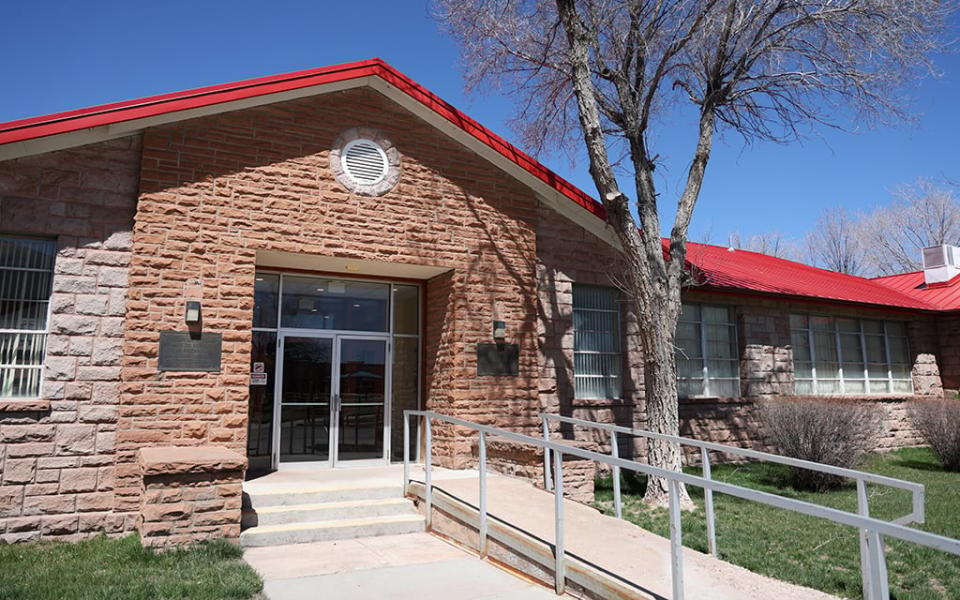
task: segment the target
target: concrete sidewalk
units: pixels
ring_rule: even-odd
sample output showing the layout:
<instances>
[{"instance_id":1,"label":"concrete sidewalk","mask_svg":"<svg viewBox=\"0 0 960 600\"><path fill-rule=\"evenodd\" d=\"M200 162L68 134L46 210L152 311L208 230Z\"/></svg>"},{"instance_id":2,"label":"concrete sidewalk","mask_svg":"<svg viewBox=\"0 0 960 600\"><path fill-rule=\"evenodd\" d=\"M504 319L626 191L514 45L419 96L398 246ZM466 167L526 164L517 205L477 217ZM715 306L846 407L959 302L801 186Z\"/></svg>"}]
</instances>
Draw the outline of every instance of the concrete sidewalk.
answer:
<instances>
[{"instance_id":1,"label":"concrete sidewalk","mask_svg":"<svg viewBox=\"0 0 960 600\"><path fill-rule=\"evenodd\" d=\"M314 600L318 598L360 600L509 600L545 600L556 597L551 591L505 572L430 534L422 533L247 549L243 557L265 580L264 594L271 600Z\"/></svg>"}]
</instances>

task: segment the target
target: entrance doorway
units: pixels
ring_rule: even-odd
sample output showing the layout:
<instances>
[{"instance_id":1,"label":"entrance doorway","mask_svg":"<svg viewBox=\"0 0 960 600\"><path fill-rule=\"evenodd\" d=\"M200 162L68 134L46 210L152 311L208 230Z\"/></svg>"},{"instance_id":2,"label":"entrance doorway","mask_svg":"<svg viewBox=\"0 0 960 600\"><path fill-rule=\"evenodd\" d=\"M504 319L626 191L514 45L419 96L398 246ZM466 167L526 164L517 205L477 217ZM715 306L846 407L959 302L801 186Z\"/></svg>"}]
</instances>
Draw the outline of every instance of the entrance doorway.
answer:
<instances>
[{"instance_id":1,"label":"entrance doorway","mask_svg":"<svg viewBox=\"0 0 960 600\"><path fill-rule=\"evenodd\" d=\"M419 408L420 322L420 287L414 284L257 272L256 279L247 452L252 473L262 473L288 465L328 467L385 463L402 457L402 410Z\"/></svg>"},{"instance_id":2,"label":"entrance doorway","mask_svg":"<svg viewBox=\"0 0 960 600\"><path fill-rule=\"evenodd\" d=\"M287 334L280 337L280 381L279 462L324 462L332 466L349 461L381 461L385 459L390 433L388 414L390 351L389 342L386 338Z\"/></svg>"}]
</instances>

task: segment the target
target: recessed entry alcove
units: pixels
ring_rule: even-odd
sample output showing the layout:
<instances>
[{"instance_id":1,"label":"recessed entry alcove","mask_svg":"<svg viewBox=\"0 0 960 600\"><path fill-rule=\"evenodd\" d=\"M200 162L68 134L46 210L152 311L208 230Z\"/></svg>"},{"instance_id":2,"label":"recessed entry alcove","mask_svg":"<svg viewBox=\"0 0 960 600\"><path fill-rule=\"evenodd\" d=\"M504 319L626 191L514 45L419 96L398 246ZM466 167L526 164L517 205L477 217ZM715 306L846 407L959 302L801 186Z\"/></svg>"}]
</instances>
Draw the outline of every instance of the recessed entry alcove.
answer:
<instances>
[{"instance_id":1,"label":"recessed entry alcove","mask_svg":"<svg viewBox=\"0 0 960 600\"><path fill-rule=\"evenodd\" d=\"M423 324L423 282L450 269L443 267L266 251L257 254L251 361L250 416L247 450L253 474L279 468L313 466L325 467L385 463L402 457L402 411L420 407Z\"/></svg>"}]
</instances>

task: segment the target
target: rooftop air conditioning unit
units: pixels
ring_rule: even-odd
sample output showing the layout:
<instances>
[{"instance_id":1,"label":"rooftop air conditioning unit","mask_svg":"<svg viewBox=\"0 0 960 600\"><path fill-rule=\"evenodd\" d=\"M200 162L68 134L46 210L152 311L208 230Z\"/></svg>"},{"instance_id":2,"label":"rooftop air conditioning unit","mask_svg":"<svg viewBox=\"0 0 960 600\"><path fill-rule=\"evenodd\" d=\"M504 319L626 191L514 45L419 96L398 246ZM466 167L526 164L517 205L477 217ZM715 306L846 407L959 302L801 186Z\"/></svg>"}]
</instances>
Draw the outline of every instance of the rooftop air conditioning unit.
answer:
<instances>
[{"instance_id":1,"label":"rooftop air conditioning unit","mask_svg":"<svg viewBox=\"0 0 960 600\"><path fill-rule=\"evenodd\" d=\"M949 245L940 245L922 249L922 258L925 283L929 285L943 284L952 281L960 272L960 248Z\"/></svg>"}]
</instances>

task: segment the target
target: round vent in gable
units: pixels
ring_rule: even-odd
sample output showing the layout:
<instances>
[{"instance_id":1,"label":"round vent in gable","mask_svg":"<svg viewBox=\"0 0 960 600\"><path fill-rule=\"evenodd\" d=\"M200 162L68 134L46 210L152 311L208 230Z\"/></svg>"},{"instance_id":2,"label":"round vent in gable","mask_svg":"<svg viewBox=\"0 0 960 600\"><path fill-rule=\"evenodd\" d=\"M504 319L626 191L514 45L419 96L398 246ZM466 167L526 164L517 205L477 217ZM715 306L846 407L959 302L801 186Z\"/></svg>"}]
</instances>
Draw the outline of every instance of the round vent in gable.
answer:
<instances>
[{"instance_id":1,"label":"round vent in gable","mask_svg":"<svg viewBox=\"0 0 960 600\"><path fill-rule=\"evenodd\" d=\"M330 166L338 182L349 190L360 195L371 196L379 196L387 193L398 183L401 176L400 154L389 139L381 131L364 127L356 127L342 132L335 142L330 155Z\"/></svg>"},{"instance_id":2,"label":"round vent in gable","mask_svg":"<svg viewBox=\"0 0 960 600\"><path fill-rule=\"evenodd\" d=\"M382 148L374 142L368 139L358 139L348 143L342 151L341 158L344 170L349 177L359 184L372 185L379 183L386 177L389 166L388 158Z\"/></svg>"}]
</instances>

